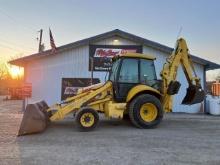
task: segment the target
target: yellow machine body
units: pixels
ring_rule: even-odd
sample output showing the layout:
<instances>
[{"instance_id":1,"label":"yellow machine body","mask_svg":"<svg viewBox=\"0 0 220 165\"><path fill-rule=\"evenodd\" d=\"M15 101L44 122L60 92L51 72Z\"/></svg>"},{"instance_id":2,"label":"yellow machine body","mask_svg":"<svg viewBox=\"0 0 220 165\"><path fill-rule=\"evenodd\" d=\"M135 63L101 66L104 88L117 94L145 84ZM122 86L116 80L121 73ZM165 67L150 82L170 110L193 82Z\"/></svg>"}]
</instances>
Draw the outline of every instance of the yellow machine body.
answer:
<instances>
[{"instance_id":1,"label":"yellow machine body","mask_svg":"<svg viewBox=\"0 0 220 165\"><path fill-rule=\"evenodd\" d=\"M56 104L52 106L47 110L48 112L54 109L58 110L50 118L51 121L62 120L65 116L71 112L77 111L82 105L83 104L89 100L95 98L92 102L87 104L86 107L89 107L98 111L99 112L103 112L107 118L117 118L122 119L124 114L127 109L126 108L127 103L133 99L137 94L142 93L150 93L154 95L159 97L161 96L159 92L153 88L149 87L145 85L138 85L134 87L130 90L127 98L125 103L118 103L113 101L112 95L107 96L109 95L108 94L112 93L112 84L109 80L108 82L99 88L95 90L82 92L82 93L76 96L71 99L72 104L70 103L67 104L63 106Z\"/></svg>"},{"instance_id":2,"label":"yellow machine body","mask_svg":"<svg viewBox=\"0 0 220 165\"><path fill-rule=\"evenodd\" d=\"M132 88L128 93L126 100L126 102L130 102L135 96L141 93L152 93L150 94L154 95L160 99L161 97L161 93L157 90L149 86L144 85L140 84L141 85L138 85Z\"/></svg>"}]
</instances>

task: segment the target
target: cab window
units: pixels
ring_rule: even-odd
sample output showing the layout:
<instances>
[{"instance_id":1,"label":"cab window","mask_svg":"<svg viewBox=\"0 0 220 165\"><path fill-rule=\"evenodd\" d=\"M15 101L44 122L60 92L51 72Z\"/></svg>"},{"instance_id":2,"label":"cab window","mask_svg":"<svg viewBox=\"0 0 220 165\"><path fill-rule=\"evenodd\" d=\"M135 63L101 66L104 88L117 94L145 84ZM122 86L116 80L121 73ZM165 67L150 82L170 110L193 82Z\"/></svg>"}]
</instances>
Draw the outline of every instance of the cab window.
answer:
<instances>
[{"instance_id":1,"label":"cab window","mask_svg":"<svg viewBox=\"0 0 220 165\"><path fill-rule=\"evenodd\" d=\"M116 61L115 61L112 66L110 73L109 79L113 82L115 82L117 77L117 73L119 66L121 60L120 59Z\"/></svg>"},{"instance_id":2,"label":"cab window","mask_svg":"<svg viewBox=\"0 0 220 165\"><path fill-rule=\"evenodd\" d=\"M137 83L139 82L138 73L138 60L136 59L131 59L127 58L129 59L123 59L120 71L118 82L123 83Z\"/></svg>"},{"instance_id":3,"label":"cab window","mask_svg":"<svg viewBox=\"0 0 220 165\"><path fill-rule=\"evenodd\" d=\"M153 80L156 80L156 75L155 68L153 60L151 60L141 59L140 62L140 79L141 83L151 85L150 82L151 84Z\"/></svg>"}]
</instances>

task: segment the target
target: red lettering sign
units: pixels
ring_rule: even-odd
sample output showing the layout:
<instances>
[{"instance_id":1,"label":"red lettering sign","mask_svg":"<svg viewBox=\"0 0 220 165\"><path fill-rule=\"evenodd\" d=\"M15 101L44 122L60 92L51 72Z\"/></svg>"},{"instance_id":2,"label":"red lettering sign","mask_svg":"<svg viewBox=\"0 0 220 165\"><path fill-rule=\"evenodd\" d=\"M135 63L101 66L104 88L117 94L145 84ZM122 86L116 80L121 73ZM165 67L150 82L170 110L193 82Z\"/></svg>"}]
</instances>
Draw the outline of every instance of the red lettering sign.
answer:
<instances>
[{"instance_id":1,"label":"red lettering sign","mask_svg":"<svg viewBox=\"0 0 220 165\"><path fill-rule=\"evenodd\" d=\"M98 58L104 57L111 58L115 56L120 54L124 54L128 52L136 52L136 49L121 49L113 48L115 49L111 48L97 48L95 52L94 58L95 57L100 57Z\"/></svg>"},{"instance_id":2,"label":"red lettering sign","mask_svg":"<svg viewBox=\"0 0 220 165\"><path fill-rule=\"evenodd\" d=\"M24 83L22 88L22 92L20 93L22 93L22 97L25 98L31 97L32 95L32 84L30 83Z\"/></svg>"}]
</instances>

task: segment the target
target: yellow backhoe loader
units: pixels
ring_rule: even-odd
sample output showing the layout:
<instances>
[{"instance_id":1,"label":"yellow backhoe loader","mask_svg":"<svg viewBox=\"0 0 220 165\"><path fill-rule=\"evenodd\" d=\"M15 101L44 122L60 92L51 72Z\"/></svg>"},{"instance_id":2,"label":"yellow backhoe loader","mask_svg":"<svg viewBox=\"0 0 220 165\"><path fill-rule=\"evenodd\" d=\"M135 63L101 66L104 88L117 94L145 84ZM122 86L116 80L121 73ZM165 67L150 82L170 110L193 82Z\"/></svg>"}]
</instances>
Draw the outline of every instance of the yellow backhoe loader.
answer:
<instances>
[{"instance_id":1,"label":"yellow backhoe loader","mask_svg":"<svg viewBox=\"0 0 220 165\"><path fill-rule=\"evenodd\" d=\"M124 115L128 115L133 125L139 128L152 128L158 125L162 120L164 112L172 112L172 99L173 95L177 94L181 84L176 80L178 67L181 65L189 85L187 89L186 95L182 102L182 104L190 105L202 102L205 96L205 93L201 86L200 80L197 76L188 50L186 42L183 38L177 40L175 49L167 59L161 72L161 80L157 80L154 64L155 57L147 54L129 53L117 56L112 59L112 67L109 73L109 78L107 82L103 84L98 84L83 88L78 91L77 95L68 98L62 102L49 107L44 101L33 104L28 104L25 110L18 135L23 135L41 132L45 129L50 121L62 120L66 116L71 113L75 113L75 125L82 131L89 131L94 129L97 125L99 121L99 113L104 113L105 117L122 119Z\"/></svg>"}]
</instances>

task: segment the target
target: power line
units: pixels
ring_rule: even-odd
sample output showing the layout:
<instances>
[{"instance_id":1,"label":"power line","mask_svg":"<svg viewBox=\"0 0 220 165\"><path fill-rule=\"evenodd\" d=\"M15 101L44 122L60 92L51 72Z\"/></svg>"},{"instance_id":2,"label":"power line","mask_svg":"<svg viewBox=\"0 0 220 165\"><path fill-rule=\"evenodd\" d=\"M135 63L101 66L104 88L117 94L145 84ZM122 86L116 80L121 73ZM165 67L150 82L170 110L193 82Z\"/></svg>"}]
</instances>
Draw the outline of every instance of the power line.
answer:
<instances>
[{"instance_id":1,"label":"power line","mask_svg":"<svg viewBox=\"0 0 220 165\"><path fill-rule=\"evenodd\" d=\"M11 35L5 35L5 33L0 32L0 38L2 39L3 37L3 40L7 42L11 42L12 43L11 41L4 39L7 38L11 38L9 36ZM34 38L32 34L32 37L30 37L28 35L28 40L31 40L31 42L36 42L37 40L36 41L37 37L37 36L34 36ZM17 36L17 34L12 34L13 37L14 35L17 39L18 37L21 38L21 37ZM22 38L23 40L24 38L24 34L26 34L28 33L26 33L22 34ZM32 47L31 49L36 49ZM37 35L37 31L36 34Z\"/></svg>"},{"instance_id":2,"label":"power line","mask_svg":"<svg viewBox=\"0 0 220 165\"><path fill-rule=\"evenodd\" d=\"M37 31L33 28L31 26L23 25L25 24L21 22L16 19L10 15L8 14L3 10L2 9L1 7L0 9L0 13L7 17L8 19L9 17L9 21L10 20L14 23L16 23L16 25L20 25L19 26L29 30L32 32L37 33ZM3 41L11 44L13 43L11 43L5 40ZM36 49L32 48L28 48L31 49L32 51ZM18 45L19 44L12 44L14 45ZM27 34L26 32L25 34Z\"/></svg>"},{"instance_id":3,"label":"power line","mask_svg":"<svg viewBox=\"0 0 220 165\"><path fill-rule=\"evenodd\" d=\"M7 40L4 38L10 38L6 35L4 34L6 33L1 33L0 31L0 40L1 40L10 44L16 45L21 47L25 47L29 49L31 49L35 51L36 51L36 48L30 47L24 44L19 43L19 44L16 42L17 43L13 42L9 41L11 40ZM33 40L31 41L35 41L33 43L37 41ZM16 37L17 39L17 36Z\"/></svg>"},{"instance_id":4,"label":"power line","mask_svg":"<svg viewBox=\"0 0 220 165\"><path fill-rule=\"evenodd\" d=\"M7 43L13 46L15 46L20 48L21 47L31 50L31 51L35 51L35 49L30 47L28 47L22 44L23 45L20 45L16 43L11 42L4 39L0 38L0 40L4 42L5 43Z\"/></svg>"},{"instance_id":5,"label":"power line","mask_svg":"<svg viewBox=\"0 0 220 165\"><path fill-rule=\"evenodd\" d=\"M6 48L12 51L22 53L24 53L24 51L25 50L20 50L6 45L0 44L0 47ZM25 52L29 52L27 51L25 51ZM23 51L23 52L22 52L22 51Z\"/></svg>"},{"instance_id":6,"label":"power line","mask_svg":"<svg viewBox=\"0 0 220 165\"><path fill-rule=\"evenodd\" d=\"M4 15L10 19L11 21L16 23L16 26L18 22L22 28L23 27L31 31L32 32L36 32L36 30L35 29L31 27L26 25L24 27L24 24L13 17L9 15L3 10L0 8L0 13Z\"/></svg>"},{"instance_id":7,"label":"power line","mask_svg":"<svg viewBox=\"0 0 220 165\"><path fill-rule=\"evenodd\" d=\"M30 26L25 25L21 22L15 18L8 14L6 14L8 13L1 9L3 8L0 8L0 9L0 13L4 15L8 18L10 18L8 19L15 23L17 24L15 25L20 25L22 27L31 31L32 32L38 33L37 32L39 31L34 30L36 29ZM5 47L10 49L14 50L16 49L10 48L12 47L5 46ZM12 45L16 45L18 44L14 44ZM7 41L6 41L6 42L10 43ZM31 49L33 49L32 47Z\"/></svg>"}]
</instances>

